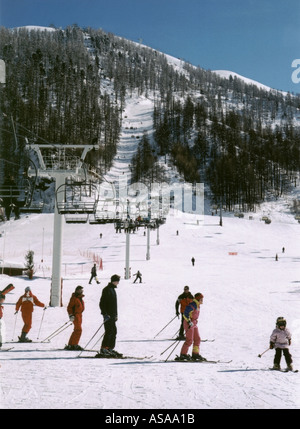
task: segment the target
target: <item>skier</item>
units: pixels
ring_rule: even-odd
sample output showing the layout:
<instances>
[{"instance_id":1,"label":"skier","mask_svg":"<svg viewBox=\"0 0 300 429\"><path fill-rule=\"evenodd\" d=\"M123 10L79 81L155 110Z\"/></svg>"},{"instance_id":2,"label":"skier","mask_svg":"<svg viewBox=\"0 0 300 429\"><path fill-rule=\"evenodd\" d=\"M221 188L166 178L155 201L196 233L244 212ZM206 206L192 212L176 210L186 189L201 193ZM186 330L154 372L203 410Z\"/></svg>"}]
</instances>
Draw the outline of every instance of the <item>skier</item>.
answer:
<instances>
[{"instance_id":1,"label":"skier","mask_svg":"<svg viewBox=\"0 0 300 429\"><path fill-rule=\"evenodd\" d=\"M29 342L33 341L29 339L28 340L27 335L30 330L32 326L32 314L34 310L34 305L46 309L46 306L38 300L36 296L32 294L30 287L25 287L25 294L20 297L16 304L16 310L15 314L17 314L20 308L21 308L22 317L24 324L22 331L21 336L18 337L20 342Z\"/></svg>"},{"instance_id":2,"label":"skier","mask_svg":"<svg viewBox=\"0 0 300 429\"><path fill-rule=\"evenodd\" d=\"M140 271L137 271L137 273L133 275L135 276L136 276L136 277L133 283L137 283L136 282L139 278L139 283L142 283L142 275Z\"/></svg>"},{"instance_id":3,"label":"skier","mask_svg":"<svg viewBox=\"0 0 300 429\"><path fill-rule=\"evenodd\" d=\"M202 357L199 353L199 349L201 340L199 333L197 324L200 312L200 306L203 302L204 296L199 292L195 294L195 299L185 308L184 315L184 327L186 335L186 339L182 347L180 356L176 360L194 360L205 361L206 359ZM187 354L189 348L193 343L192 357Z\"/></svg>"},{"instance_id":4,"label":"skier","mask_svg":"<svg viewBox=\"0 0 300 429\"><path fill-rule=\"evenodd\" d=\"M5 299L5 295L1 294L0 295L0 347L1 349L4 337L4 325L2 320L3 316L3 312L4 308L2 305L4 303Z\"/></svg>"},{"instance_id":5,"label":"skier","mask_svg":"<svg viewBox=\"0 0 300 429\"><path fill-rule=\"evenodd\" d=\"M96 264L94 264L91 270L91 278L90 276L89 284L91 284L93 278L95 278L95 279L98 285L99 284L101 283L98 281L96 268Z\"/></svg>"},{"instance_id":6,"label":"skier","mask_svg":"<svg viewBox=\"0 0 300 429\"><path fill-rule=\"evenodd\" d=\"M103 289L99 304L100 310L103 316L104 320L104 326L105 332L100 351L99 355L95 356L104 357L121 357L123 355L114 350L116 339L117 330L116 326L116 322L118 317L117 302L117 295L115 290L118 285L120 280L120 276L116 274L112 276L110 281L107 286Z\"/></svg>"},{"instance_id":7,"label":"skier","mask_svg":"<svg viewBox=\"0 0 300 429\"><path fill-rule=\"evenodd\" d=\"M67 309L70 321L74 323L74 328L69 340L68 345L64 348L67 350L83 350L78 344L82 333L82 314L85 307L83 299L84 295L83 294L83 287L79 285L76 288L70 299Z\"/></svg>"},{"instance_id":8,"label":"skier","mask_svg":"<svg viewBox=\"0 0 300 429\"><path fill-rule=\"evenodd\" d=\"M273 331L270 338L270 349L275 349L275 355L273 365L273 369L280 370L280 364L282 353L284 354L285 360L287 365L287 369L291 371L293 370L292 363L292 357L289 351L289 345L291 345L291 335L290 331L286 327L286 320L282 317L278 317L276 321L276 327Z\"/></svg>"},{"instance_id":9,"label":"skier","mask_svg":"<svg viewBox=\"0 0 300 429\"><path fill-rule=\"evenodd\" d=\"M184 288L184 292L178 296L178 297L175 303L175 308L176 314L178 318L181 313L181 323L179 333L177 340L185 340L184 329L184 319L183 314L185 309L187 305L193 301L193 296L189 290L189 286L185 286ZM180 307L180 312L179 311L179 305Z\"/></svg>"},{"instance_id":10,"label":"skier","mask_svg":"<svg viewBox=\"0 0 300 429\"><path fill-rule=\"evenodd\" d=\"M192 256L191 260L193 267L195 263L195 258L193 257Z\"/></svg>"}]
</instances>

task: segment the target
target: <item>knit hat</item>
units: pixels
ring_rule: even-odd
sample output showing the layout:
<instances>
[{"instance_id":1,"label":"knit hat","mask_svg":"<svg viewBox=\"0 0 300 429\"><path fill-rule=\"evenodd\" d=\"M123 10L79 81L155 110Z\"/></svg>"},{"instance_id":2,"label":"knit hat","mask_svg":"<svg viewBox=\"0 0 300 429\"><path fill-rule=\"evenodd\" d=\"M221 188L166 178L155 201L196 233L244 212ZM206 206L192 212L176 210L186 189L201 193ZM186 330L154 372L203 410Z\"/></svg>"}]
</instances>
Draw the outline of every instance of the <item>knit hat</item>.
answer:
<instances>
[{"instance_id":1,"label":"knit hat","mask_svg":"<svg viewBox=\"0 0 300 429\"><path fill-rule=\"evenodd\" d=\"M31 291L30 287L26 287L25 290L25 292L30 292Z\"/></svg>"},{"instance_id":2,"label":"knit hat","mask_svg":"<svg viewBox=\"0 0 300 429\"><path fill-rule=\"evenodd\" d=\"M115 282L119 282L120 280L120 276L115 274L116 275L112 275L111 277L111 281L112 283Z\"/></svg>"}]
</instances>

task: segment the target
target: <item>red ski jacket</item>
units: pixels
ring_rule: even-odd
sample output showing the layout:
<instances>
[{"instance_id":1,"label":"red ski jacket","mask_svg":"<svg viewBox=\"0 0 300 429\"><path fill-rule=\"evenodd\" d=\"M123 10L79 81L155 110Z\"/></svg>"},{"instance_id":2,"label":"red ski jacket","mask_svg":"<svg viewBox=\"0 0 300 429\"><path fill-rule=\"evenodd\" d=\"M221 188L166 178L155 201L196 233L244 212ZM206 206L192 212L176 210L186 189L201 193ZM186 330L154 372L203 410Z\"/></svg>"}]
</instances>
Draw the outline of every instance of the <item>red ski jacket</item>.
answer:
<instances>
[{"instance_id":1,"label":"red ski jacket","mask_svg":"<svg viewBox=\"0 0 300 429\"><path fill-rule=\"evenodd\" d=\"M73 293L70 299L67 309L68 314L71 315L81 314L84 310L85 307L84 302L82 298L85 295L80 296L80 297Z\"/></svg>"},{"instance_id":2,"label":"red ski jacket","mask_svg":"<svg viewBox=\"0 0 300 429\"><path fill-rule=\"evenodd\" d=\"M17 303L16 304L16 311L20 311L19 310L21 306L21 311L25 313L33 312L34 306L35 305L41 307L45 307L45 305L38 300L37 297L32 294L32 292L27 293L29 294L26 293L20 297Z\"/></svg>"}]
</instances>

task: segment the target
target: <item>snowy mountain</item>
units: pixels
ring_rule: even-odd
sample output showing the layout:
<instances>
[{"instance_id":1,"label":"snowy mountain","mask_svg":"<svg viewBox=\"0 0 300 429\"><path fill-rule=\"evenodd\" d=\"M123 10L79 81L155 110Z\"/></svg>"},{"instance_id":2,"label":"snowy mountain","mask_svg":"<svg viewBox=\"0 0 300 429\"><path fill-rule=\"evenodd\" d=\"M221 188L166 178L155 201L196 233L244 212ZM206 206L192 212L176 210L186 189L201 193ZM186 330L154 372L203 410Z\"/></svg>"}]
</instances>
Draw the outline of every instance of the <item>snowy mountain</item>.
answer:
<instances>
[{"instance_id":1,"label":"snowy mountain","mask_svg":"<svg viewBox=\"0 0 300 429\"><path fill-rule=\"evenodd\" d=\"M300 126L299 97L274 90L233 72L204 70L145 46L102 31L89 28L84 30L75 25L62 29L44 28L31 26L15 29L1 29L0 54L5 60L8 69L7 90L4 94L4 115L1 126L1 158L6 160L0 172L0 183L4 180L3 171L14 169L20 181L28 165L19 168L20 162L12 155L16 151L20 159L24 159L23 151L25 142L43 144L96 144L100 149L89 154L86 161L88 168L104 181L113 181L120 175L127 176L129 182L161 181L197 183L205 183L206 198L213 204L220 204L220 198L227 210L253 210L271 196L275 199L284 192L290 192L299 170L299 133ZM10 119L13 111L18 134L15 142ZM53 204L45 194L41 196L47 200L47 210L53 210ZM67 156L80 156L73 151Z\"/></svg>"}]
</instances>

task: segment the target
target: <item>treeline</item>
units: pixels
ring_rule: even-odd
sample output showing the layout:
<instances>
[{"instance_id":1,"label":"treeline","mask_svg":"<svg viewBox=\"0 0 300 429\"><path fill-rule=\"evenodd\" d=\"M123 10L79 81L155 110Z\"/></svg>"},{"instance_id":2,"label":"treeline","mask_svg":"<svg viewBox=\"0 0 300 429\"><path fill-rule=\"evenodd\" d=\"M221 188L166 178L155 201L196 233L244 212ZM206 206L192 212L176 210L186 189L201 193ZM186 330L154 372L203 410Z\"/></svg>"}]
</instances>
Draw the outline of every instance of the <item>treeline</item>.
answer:
<instances>
[{"instance_id":1,"label":"treeline","mask_svg":"<svg viewBox=\"0 0 300 429\"><path fill-rule=\"evenodd\" d=\"M164 102L160 101L155 104L154 117L155 136L161 155L170 155L179 171L188 182L201 181L210 186L215 204L221 204L231 211L237 205L242 209L254 210L256 204L262 201L270 194L278 196L291 185L300 168L300 130L294 126L293 119L299 112L299 99L274 94L262 91L255 91L255 97L247 96L247 102L235 104L233 101L244 95L230 89L227 93L223 92L223 97L215 97L212 103L203 95L197 98L189 96L183 100L175 96ZM220 94L214 86L213 94Z\"/></svg>"},{"instance_id":2,"label":"treeline","mask_svg":"<svg viewBox=\"0 0 300 429\"><path fill-rule=\"evenodd\" d=\"M100 79L99 66L93 59L86 48L84 33L75 25L64 30L48 31L33 31L23 28L12 30L0 27L0 57L6 62L6 84L1 90L1 110L3 114L1 120L1 155L6 159L12 157L11 148L15 146L15 135L13 134L12 121L16 124L16 134L18 138L18 150L22 151L25 141L24 137L35 143L92 144L105 142L99 154L107 167L115 155L121 123L121 116L118 104L111 98L110 94L100 89Z\"/></svg>"}]
</instances>

